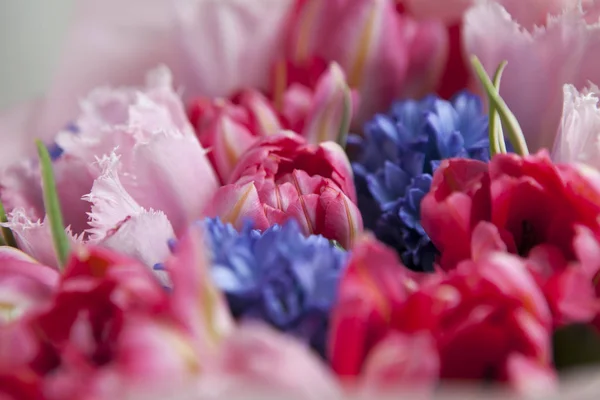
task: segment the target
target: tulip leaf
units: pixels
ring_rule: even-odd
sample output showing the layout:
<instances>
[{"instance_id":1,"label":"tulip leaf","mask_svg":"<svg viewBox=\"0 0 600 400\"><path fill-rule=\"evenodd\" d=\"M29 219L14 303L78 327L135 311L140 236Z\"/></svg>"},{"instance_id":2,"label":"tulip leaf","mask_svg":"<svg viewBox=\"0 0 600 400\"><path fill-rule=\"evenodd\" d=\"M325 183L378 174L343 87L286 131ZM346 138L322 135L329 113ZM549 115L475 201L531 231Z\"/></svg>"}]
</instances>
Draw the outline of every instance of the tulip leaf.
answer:
<instances>
[{"instance_id":1,"label":"tulip leaf","mask_svg":"<svg viewBox=\"0 0 600 400\"><path fill-rule=\"evenodd\" d=\"M2 227L1 230L0 241L0 245L6 245L17 248L17 243L11 230L6 227ZM0 223L6 223L7 219L4 206L0 200Z\"/></svg>"},{"instance_id":2,"label":"tulip leaf","mask_svg":"<svg viewBox=\"0 0 600 400\"><path fill-rule=\"evenodd\" d=\"M490 101L490 105L494 107L500 118L500 119L506 130L509 138L515 149L516 153L524 156L529 154L526 142L521 128L515 116L509 109L505 102L499 94L493 83L490 79L478 58L475 56L471 56L471 62L476 74L480 81Z\"/></svg>"},{"instance_id":3,"label":"tulip leaf","mask_svg":"<svg viewBox=\"0 0 600 400\"><path fill-rule=\"evenodd\" d=\"M488 95L489 111L489 134L490 150L491 156L501 153L507 153L506 149L504 135L499 115L491 100ZM498 67L495 73L493 81L494 87L499 91L502 74L508 62L503 61Z\"/></svg>"},{"instance_id":4,"label":"tulip leaf","mask_svg":"<svg viewBox=\"0 0 600 400\"><path fill-rule=\"evenodd\" d=\"M600 364L600 332L593 326L589 324L573 324L559 329L555 331L553 339L554 362L558 370L575 367L589 366L595 364Z\"/></svg>"},{"instance_id":5,"label":"tulip leaf","mask_svg":"<svg viewBox=\"0 0 600 400\"><path fill-rule=\"evenodd\" d=\"M51 159L47 148L40 140L36 140L36 144L41 168L44 204L46 212L50 225L54 247L60 267L64 267L67 261L70 249L69 241L65 229L53 171Z\"/></svg>"}]
</instances>

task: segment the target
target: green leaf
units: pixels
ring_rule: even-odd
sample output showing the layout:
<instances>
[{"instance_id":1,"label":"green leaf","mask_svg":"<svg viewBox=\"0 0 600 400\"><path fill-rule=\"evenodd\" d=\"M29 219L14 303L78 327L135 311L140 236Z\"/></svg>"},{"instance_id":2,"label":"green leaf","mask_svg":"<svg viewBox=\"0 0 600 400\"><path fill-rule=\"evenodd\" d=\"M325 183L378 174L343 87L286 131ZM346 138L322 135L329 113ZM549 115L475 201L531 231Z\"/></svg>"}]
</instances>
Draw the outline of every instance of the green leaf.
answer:
<instances>
[{"instance_id":1,"label":"green leaf","mask_svg":"<svg viewBox=\"0 0 600 400\"><path fill-rule=\"evenodd\" d=\"M600 333L596 328L589 324L575 324L560 328L554 333L553 340L554 362L558 370L574 367L587 366L595 364L600 364Z\"/></svg>"},{"instance_id":2,"label":"green leaf","mask_svg":"<svg viewBox=\"0 0 600 400\"><path fill-rule=\"evenodd\" d=\"M478 58L475 56L471 56L471 62L476 73L490 101L490 105L494 107L498 114L511 142L513 145L517 154L524 155L528 155L529 153L525 139L521 128L517 120L497 91Z\"/></svg>"},{"instance_id":3,"label":"green leaf","mask_svg":"<svg viewBox=\"0 0 600 400\"><path fill-rule=\"evenodd\" d=\"M70 250L70 244L65 229L53 172L51 158L45 145L40 140L36 140L36 144L41 168L44 204L46 212L50 225L54 247L60 267L64 267L67 261Z\"/></svg>"},{"instance_id":4,"label":"green leaf","mask_svg":"<svg viewBox=\"0 0 600 400\"><path fill-rule=\"evenodd\" d=\"M491 100L488 95L489 109L489 131L490 153L492 156L500 153L507 153L506 149L504 135L499 115ZM496 90L499 91L502 74L508 62L504 61L498 66L494 76L493 83Z\"/></svg>"},{"instance_id":5,"label":"green leaf","mask_svg":"<svg viewBox=\"0 0 600 400\"><path fill-rule=\"evenodd\" d=\"M2 226L1 231L2 235L0 235L1 240L0 245L6 245L17 248L17 244L12 231L8 228ZM4 206L0 200L0 223L6 223L7 219Z\"/></svg>"}]
</instances>

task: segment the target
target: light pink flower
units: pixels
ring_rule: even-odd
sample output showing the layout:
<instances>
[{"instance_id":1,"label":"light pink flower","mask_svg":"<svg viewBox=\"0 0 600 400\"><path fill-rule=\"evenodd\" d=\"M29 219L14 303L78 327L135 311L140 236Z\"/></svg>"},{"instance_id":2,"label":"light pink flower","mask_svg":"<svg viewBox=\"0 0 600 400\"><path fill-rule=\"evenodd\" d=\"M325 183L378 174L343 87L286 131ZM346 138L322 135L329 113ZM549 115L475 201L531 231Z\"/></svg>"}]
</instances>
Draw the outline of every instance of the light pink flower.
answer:
<instances>
[{"instance_id":1,"label":"light pink flower","mask_svg":"<svg viewBox=\"0 0 600 400\"><path fill-rule=\"evenodd\" d=\"M150 264L163 260L168 253L165 240L184 231L188 223L198 218L207 201L211 198L218 185L213 171L188 121L179 97L173 90L168 70L160 68L149 73L146 88L96 89L82 104L82 110L73 130L60 132L56 141L62 153L52 162L64 219L73 242L89 241L115 247ZM19 246L33 256L49 265L56 265L43 205L39 168L37 161L22 162L7 169L0 179L0 194L9 214L8 226L14 231Z\"/></svg>"},{"instance_id":2,"label":"light pink flower","mask_svg":"<svg viewBox=\"0 0 600 400\"><path fill-rule=\"evenodd\" d=\"M600 26L594 24L600 2L584 2L584 12L579 8L577 2L535 2L511 1L507 12L500 4L490 3L478 5L466 13L463 26L464 44L466 55L474 54L480 59L488 74L492 75L499 64L504 60L509 62L502 79L500 93L522 126L530 151L534 152L542 148L552 149L560 122L563 99L563 85L569 83L580 89L587 85L588 80L599 82L600 60L596 55L600 53ZM542 26L534 28L534 24Z\"/></svg>"},{"instance_id":3,"label":"light pink flower","mask_svg":"<svg viewBox=\"0 0 600 400\"><path fill-rule=\"evenodd\" d=\"M589 88L585 88L580 92L572 85L565 85L563 89L563 100L562 117L552 153L552 159L556 162L566 163L571 162L580 162L600 170L600 111L598 103L598 98L600 91L595 85L591 84Z\"/></svg>"}]
</instances>

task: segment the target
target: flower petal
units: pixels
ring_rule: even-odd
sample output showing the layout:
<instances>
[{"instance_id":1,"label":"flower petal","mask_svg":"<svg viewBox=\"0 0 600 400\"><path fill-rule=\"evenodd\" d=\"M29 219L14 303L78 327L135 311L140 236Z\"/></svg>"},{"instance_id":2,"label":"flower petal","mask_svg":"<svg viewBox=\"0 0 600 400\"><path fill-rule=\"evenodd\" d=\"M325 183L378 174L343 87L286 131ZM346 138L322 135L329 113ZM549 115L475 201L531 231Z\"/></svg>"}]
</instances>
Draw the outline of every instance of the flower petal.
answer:
<instances>
[{"instance_id":1,"label":"flower petal","mask_svg":"<svg viewBox=\"0 0 600 400\"><path fill-rule=\"evenodd\" d=\"M585 85L588 80L600 81L598 65L600 61L596 56L600 40L600 26L587 24L580 9L573 6L562 15L549 19L545 28L536 28L529 31L509 14L501 5L494 3L485 3L474 7L465 15L463 29L466 54L474 54L480 59L488 74L492 75L497 66L504 60L508 61L508 67L503 75L500 93L517 118L525 134L530 151L535 152L543 147L552 148L559 125L563 83L572 83L577 87ZM519 1L519 10L529 8L528 4ZM517 19L521 13L515 12Z\"/></svg>"},{"instance_id":2,"label":"flower petal","mask_svg":"<svg viewBox=\"0 0 600 400\"><path fill-rule=\"evenodd\" d=\"M271 1L267 0L255 0L250 3L244 0L221 2L194 0L180 0L175 2L181 55L186 62L182 80L186 83L186 90L189 94L215 97L231 95L234 91L247 87L266 90L269 79L269 68L274 59L281 53L283 44L283 29L292 1L288 0ZM210 38L210 40L199 40L199 38Z\"/></svg>"},{"instance_id":3,"label":"flower petal","mask_svg":"<svg viewBox=\"0 0 600 400\"><path fill-rule=\"evenodd\" d=\"M563 92L564 97L562 117L559 127L558 135L556 139L552 153L552 160L558 163L581 162L600 170L600 111L598 103L599 89L594 85L580 93L573 85L564 85Z\"/></svg>"}]
</instances>

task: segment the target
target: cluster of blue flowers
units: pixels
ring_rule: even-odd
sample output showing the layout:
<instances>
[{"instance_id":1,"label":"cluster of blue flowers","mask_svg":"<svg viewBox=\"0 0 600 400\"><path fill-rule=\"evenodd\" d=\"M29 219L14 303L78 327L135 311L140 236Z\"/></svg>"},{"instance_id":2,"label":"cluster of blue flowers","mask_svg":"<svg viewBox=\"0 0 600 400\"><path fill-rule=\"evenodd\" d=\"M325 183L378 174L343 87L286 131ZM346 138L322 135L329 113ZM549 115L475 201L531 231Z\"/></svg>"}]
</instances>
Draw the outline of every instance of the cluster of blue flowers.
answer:
<instances>
[{"instance_id":1,"label":"cluster of blue flowers","mask_svg":"<svg viewBox=\"0 0 600 400\"><path fill-rule=\"evenodd\" d=\"M432 271L436 251L420 222L420 203L431 187L432 175L442 159L457 157L471 158L489 162L488 116L483 113L481 99L465 91L456 95L450 102L434 96L429 96L420 101L410 100L396 102L387 114L379 114L365 124L364 136L350 135L348 142L348 152L352 160L358 197L358 203L366 228L372 230L379 240L397 249L407 267L420 271Z\"/></svg>"},{"instance_id":2,"label":"cluster of blue flowers","mask_svg":"<svg viewBox=\"0 0 600 400\"><path fill-rule=\"evenodd\" d=\"M217 218L199 222L205 231L212 258L212 275L216 285L224 292L233 315L236 319L253 318L263 320L277 329L294 335L308 344L324 357L330 311L336 298L338 283L347 260L347 253L322 236L313 235L305 237L295 221L290 221L282 226L276 225L262 232L255 230L248 223L239 233L232 225L223 223Z\"/></svg>"}]
</instances>

